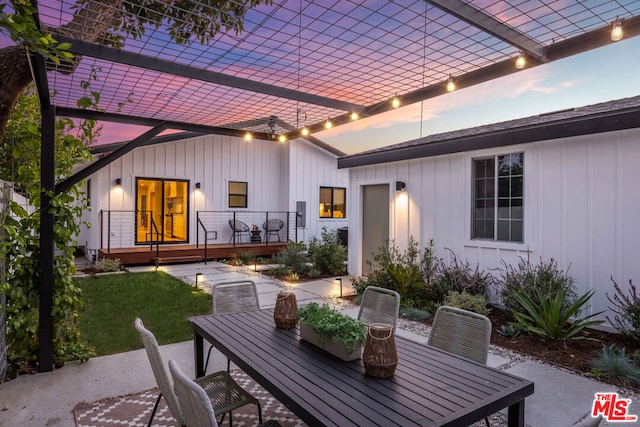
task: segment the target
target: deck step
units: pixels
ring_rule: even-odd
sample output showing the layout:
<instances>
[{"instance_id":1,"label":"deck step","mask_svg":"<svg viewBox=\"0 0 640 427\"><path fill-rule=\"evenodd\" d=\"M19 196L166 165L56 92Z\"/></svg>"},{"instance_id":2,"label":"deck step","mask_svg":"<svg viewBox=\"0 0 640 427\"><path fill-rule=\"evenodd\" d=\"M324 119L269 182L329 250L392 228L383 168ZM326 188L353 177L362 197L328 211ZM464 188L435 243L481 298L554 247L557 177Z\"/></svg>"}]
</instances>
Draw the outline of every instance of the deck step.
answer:
<instances>
[{"instance_id":1,"label":"deck step","mask_svg":"<svg viewBox=\"0 0 640 427\"><path fill-rule=\"evenodd\" d=\"M164 257L159 257L155 259L157 265L164 264L178 263L199 262L203 261L203 257L199 255L192 255L188 256L184 256Z\"/></svg>"}]
</instances>

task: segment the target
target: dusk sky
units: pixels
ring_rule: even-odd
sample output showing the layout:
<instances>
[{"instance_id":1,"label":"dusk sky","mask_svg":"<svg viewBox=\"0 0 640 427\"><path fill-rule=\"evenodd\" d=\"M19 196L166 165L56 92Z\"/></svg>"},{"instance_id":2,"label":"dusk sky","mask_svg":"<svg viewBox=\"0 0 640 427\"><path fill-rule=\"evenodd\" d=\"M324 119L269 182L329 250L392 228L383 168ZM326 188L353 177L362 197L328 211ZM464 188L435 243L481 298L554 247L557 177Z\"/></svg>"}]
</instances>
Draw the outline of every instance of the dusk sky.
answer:
<instances>
[{"instance_id":1,"label":"dusk sky","mask_svg":"<svg viewBox=\"0 0 640 427\"><path fill-rule=\"evenodd\" d=\"M314 134L318 138L349 154L398 143L429 135L486 124L499 122L569 108L640 95L640 37L636 37L545 65L524 70L505 77L397 109L386 113ZM105 123L99 143L119 142L134 138L149 128L112 123ZM11 42L0 34L0 47Z\"/></svg>"}]
</instances>

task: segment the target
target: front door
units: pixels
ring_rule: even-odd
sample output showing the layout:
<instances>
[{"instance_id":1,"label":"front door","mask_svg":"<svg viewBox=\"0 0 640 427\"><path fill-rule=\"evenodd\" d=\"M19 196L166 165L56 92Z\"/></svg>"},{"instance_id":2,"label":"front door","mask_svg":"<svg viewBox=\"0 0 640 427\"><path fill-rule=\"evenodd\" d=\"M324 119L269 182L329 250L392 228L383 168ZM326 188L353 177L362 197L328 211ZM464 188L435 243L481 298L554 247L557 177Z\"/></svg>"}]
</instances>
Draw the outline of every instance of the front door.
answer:
<instances>
[{"instance_id":1,"label":"front door","mask_svg":"<svg viewBox=\"0 0 640 427\"><path fill-rule=\"evenodd\" d=\"M155 240L161 243L179 243L188 241L188 181L145 178L136 178L136 206L137 210L136 221L136 244L145 244Z\"/></svg>"},{"instance_id":2,"label":"front door","mask_svg":"<svg viewBox=\"0 0 640 427\"><path fill-rule=\"evenodd\" d=\"M371 274L370 267L370 263L373 263L373 255L384 245L388 245L389 237L389 184L363 186L362 227L361 233L362 239L362 274L367 275Z\"/></svg>"}]
</instances>

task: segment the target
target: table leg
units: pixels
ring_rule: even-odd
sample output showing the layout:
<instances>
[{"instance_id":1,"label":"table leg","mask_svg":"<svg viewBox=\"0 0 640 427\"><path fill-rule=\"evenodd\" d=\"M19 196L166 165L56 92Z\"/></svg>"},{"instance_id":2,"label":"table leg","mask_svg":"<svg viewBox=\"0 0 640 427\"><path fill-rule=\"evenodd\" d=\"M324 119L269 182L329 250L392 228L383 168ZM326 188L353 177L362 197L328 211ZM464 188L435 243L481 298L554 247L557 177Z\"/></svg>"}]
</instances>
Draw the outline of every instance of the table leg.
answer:
<instances>
[{"instance_id":1,"label":"table leg","mask_svg":"<svg viewBox=\"0 0 640 427\"><path fill-rule=\"evenodd\" d=\"M194 330L194 349L195 369L196 377L204 376L203 367L204 362L203 347L203 337Z\"/></svg>"},{"instance_id":2,"label":"table leg","mask_svg":"<svg viewBox=\"0 0 640 427\"><path fill-rule=\"evenodd\" d=\"M524 427L524 417L525 401L524 399L508 407L508 427Z\"/></svg>"}]
</instances>

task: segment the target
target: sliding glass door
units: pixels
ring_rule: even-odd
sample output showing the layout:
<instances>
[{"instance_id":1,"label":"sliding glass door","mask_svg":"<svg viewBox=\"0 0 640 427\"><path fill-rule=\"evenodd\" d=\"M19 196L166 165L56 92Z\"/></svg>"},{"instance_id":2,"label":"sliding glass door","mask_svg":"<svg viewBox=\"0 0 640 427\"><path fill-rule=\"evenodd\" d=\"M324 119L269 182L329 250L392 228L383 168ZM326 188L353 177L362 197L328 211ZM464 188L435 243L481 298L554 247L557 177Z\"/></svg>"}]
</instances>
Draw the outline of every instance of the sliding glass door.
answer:
<instances>
[{"instance_id":1,"label":"sliding glass door","mask_svg":"<svg viewBox=\"0 0 640 427\"><path fill-rule=\"evenodd\" d=\"M189 181L146 178L136 178L136 206L137 210L136 221L136 244L145 244L156 240L162 243L179 243L188 241L188 207Z\"/></svg>"}]
</instances>

